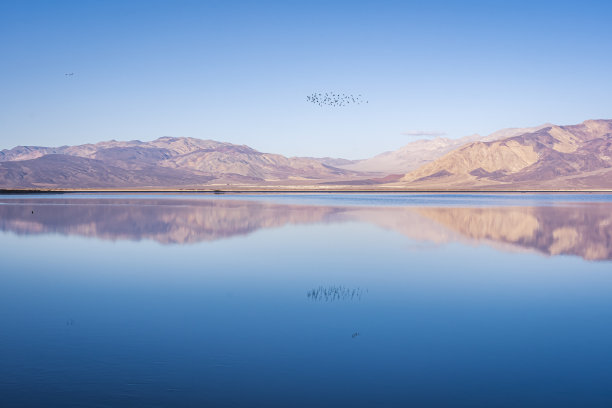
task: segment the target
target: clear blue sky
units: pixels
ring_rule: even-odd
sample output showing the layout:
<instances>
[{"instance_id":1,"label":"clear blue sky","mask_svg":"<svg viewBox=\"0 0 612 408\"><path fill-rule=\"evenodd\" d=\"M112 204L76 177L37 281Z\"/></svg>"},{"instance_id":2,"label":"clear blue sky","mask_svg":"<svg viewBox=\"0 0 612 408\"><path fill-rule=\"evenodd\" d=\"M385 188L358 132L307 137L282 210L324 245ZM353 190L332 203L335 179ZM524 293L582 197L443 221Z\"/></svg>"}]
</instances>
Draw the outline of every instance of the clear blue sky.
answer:
<instances>
[{"instance_id":1,"label":"clear blue sky","mask_svg":"<svg viewBox=\"0 0 612 408\"><path fill-rule=\"evenodd\" d=\"M572 124L591 118L612 118L612 1L421 1L247 1L56 1L0 0L0 149L21 145L64 145L109 140L151 140L164 135L199 137L250 145L258 150L286 154L361 158L399 147L414 139L401 133L414 130L444 132L450 137L490 133L501 128L530 126L546 122ZM305 102L306 94L328 91L364 94L370 104L338 108L322 108Z\"/></svg>"}]
</instances>

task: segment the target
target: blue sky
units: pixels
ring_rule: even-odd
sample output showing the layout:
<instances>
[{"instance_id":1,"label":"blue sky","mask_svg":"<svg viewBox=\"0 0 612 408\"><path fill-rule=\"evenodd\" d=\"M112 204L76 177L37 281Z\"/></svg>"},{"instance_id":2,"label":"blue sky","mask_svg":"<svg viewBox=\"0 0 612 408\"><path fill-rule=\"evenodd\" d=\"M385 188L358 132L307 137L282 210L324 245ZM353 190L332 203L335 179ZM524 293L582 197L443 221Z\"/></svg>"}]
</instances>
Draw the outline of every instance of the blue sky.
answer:
<instances>
[{"instance_id":1,"label":"blue sky","mask_svg":"<svg viewBox=\"0 0 612 408\"><path fill-rule=\"evenodd\" d=\"M371 1L134 1L48 1L0 0L0 149L21 145L63 145L110 140L150 140L163 136L189 136L246 144L262 151L284 154L362 158L399 147L415 139L402 133L418 131L446 133L450 137L490 133L501 128L531 126L547 122L570 124L593 118L612 118L612 2L514 1ZM362 94L369 100L369 104L339 108L315 106L306 102L306 94L327 91Z\"/></svg>"}]
</instances>

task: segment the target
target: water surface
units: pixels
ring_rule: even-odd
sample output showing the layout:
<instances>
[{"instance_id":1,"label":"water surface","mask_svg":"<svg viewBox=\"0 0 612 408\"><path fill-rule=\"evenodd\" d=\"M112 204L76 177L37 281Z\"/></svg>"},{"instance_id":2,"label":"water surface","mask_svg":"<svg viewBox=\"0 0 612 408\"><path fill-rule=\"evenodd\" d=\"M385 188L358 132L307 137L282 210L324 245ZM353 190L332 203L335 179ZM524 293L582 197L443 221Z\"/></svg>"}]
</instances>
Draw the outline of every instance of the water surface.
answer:
<instances>
[{"instance_id":1,"label":"water surface","mask_svg":"<svg viewBox=\"0 0 612 408\"><path fill-rule=\"evenodd\" d=\"M99 194L44 195L40 196L0 196L0 244L2 260L0 275L0 395L11 406L453 406L488 407L545 406L606 407L612 404L612 195L400 195L335 194L297 195Z\"/></svg>"}]
</instances>

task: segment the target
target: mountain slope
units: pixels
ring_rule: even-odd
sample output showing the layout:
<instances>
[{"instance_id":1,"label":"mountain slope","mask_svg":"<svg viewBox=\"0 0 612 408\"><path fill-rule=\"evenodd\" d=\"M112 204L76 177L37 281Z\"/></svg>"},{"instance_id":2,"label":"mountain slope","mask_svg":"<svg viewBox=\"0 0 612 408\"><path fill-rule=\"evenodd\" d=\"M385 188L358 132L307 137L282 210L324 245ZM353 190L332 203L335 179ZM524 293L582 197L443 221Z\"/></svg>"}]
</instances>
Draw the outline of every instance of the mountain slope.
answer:
<instances>
[{"instance_id":1,"label":"mountain slope","mask_svg":"<svg viewBox=\"0 0 612 408\"><path fill-rule=\"evenodd\" d=\"M8 188L25 187L85 188L112 187L139 187L143 186L162 187L202 185L213 181L217 183L237 182L254 184L270 181L295 180L332 180L357 173L333 167L314 159L304 158L289 158L275 154L261 153L247 146L241 146L209 140L163 137L151 142L134 141L126 142L111 141L76 146L48 147L18 147L0 152L0 187Z\"/></svg>"},{"instance_id":2,"label":"mountain slope","mask_svg":"<svg viewBox=\"0 0 612 408\"><path fill-rule=\"evenodd\" d=\"M492 141L538 130L550 125L542 125L528 128L515 128L503 129L484 137L477 134L456 139L451 139L443 137L438 137L431 139L416 140L394 151L385 152L371 158L348 164L339 164L338 167L348 170L364 172L375 172L389 174L401 174L406 173L435 160L449 152L469 143L477 141Z\"/></svg>"},{"instance_id":3,"label":"mountain slope","mask_svg":"<svg viewBox=\"0 0 612 408\"><path fill-rule=\"evenodd\" d=\"M419 140L409 143L397 150L382 153L374 157L351 164L338 166L344 169L356 171L392 174L404 173L432 161L450 151L460 146L481 138L477 134L459 139L452 139L440 137L428 140Z\"/></svg>"},{"instance_id":4,"label":"mountain slope","mask_svg":"<svg viewBox=\"0 0 612 408\"><path fill-rule=\"evenodd\" d=\"M210 175L200 174L174 169L162 169L152 166L136 170L129 170L104 163L100 160L56 154L50 154L36 159L7 162L0 162L0 186L7 188L34 188L43 187L66 188L98 188L131 187L178 186L188 185L203 184L213 179Z\"/></svg>"},{"instance_id":5,"label":"mountain slope","mask_svg":"<svg viewBox=\"0 0 612 408\"><path fill-rule=\"evenodd\" d=\"M612 120L590 120L578 125L568 126L548 126L537 131L495 141L471 143L447 154L439 159L405 175L400 181L405 185L424 187L428 186L445 188L491 186L527 187L534 188L541 186L548 188L584 188L586 182L591 182L591 188L612 188L612 179L606 177L612 174Z\"/></svg>"},{"instance_id":6,"label":"mountain slope","mask_svg":"<svg viewBox=\"0 0 612 408\"><path fill-rule=\"evenodd\" d=\"M403 149L377 156L369 160L374 167L359 167L373 171L368 173L351 170L367 161L347 164L342 159L295 157L260 152L247 146L201 139L164 137L149 142L133 141L111 141L75 146L47 147L19 146L13 149L0 151L0 188L57 188L74 189L101 188L195 188L214 185L311 186L380 186L385 188L448 189L612 189L612 120L590 120L578 125L536 127L520 134L524 129L506 129L483 138L475 136L457 140L441 139L413 142ZM457 146L453 150L413 171L383 177L373 172L386 166L387 170L408 166L418 160L427 161L444 150Z\"/></svg>"}]
</instances>

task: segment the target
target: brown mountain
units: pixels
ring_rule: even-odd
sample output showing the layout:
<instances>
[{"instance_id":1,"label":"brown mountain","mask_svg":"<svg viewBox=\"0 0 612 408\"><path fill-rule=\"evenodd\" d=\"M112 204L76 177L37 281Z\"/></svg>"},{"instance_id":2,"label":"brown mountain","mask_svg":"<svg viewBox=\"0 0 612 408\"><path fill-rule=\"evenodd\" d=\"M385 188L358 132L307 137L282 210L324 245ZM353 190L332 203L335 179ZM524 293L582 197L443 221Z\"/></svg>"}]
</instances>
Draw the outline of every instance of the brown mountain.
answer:
<instances>
[{"instance_id":1,"label":"brown mountain","mask_svg":"<svg viewBox=\"0 0 612 408\"><path fill-rule=\"evenodd\" d=\"M416 188L438 188L442 189L463 188L506 189L583 189L612 188L612 120L590 120L578 125L566 126L548 126L536 131L495 141L471 143L449 153L435 161L405 175L400 181L401 186Z\"/></svg>"},{"instance_id":2,"label":"brown mountain","mask_svg":"<svg viewBox=\"0 0 612 408\"><path fill-rule=\"evenodd\" d=\"M355 172L336 168L318 160L307 158L290 158L280 155L259 152L247 146L242 146L208 140L163 137L151 142L132 141L128 142L111 141L77 146L49 147L18 147L0 152L0 187L9 188L108 188L197 186L233 182L253 184L291 180L327 180L341 178L348 175L357 176Z\"/></svg>"},{"instance_id":3,"label":"brown mountain","mask_svg":"<svg viewBox=\"0 0 612 408\"><path fill-rule=\"evenodd\" d=\"M387 174L402 174L416 169L425 164L429 163L458 148L467 144L477 141L491 141L536 131L550 125L547 124L528 128L510 128L500 130L487 136L481 136L477 134L456 139L441 137L413 141L396 150L385 152L371 158L350 163L337 163L336 166L344 169L363 172L375 172Z\"/></svg>"},{"instance_id":4,"label":"brown mountain","mask_svg":"<svg viewBox=\"0 0 612 408\"><path fill-rule=\"evenodd\" d=\"M58 154L50 154L34 159L5 162L0 162L0 186L7 188L101 188L132 187L192 185L203 184L214 179L214 176L176 169L161 168L154 166L140 166L136 169L128 169L106 163L101 160Z\"/></svg>"},{"instance_id":5,"label":"brown mountain","mask_svg":"<svg viewBox=\"0 0 612 408\"><path fill-rule=\"evenodd\" d=\"M573 189L612 189L612 120L590 120L578 125L568 126L545 125L532 128L502 130L483 138L477 135L458 140L440 139L414 142L397 151L386 153L358 163L334 158L287 157L258 151L246 146L201 139L164 137L150 142L132 141L112 141L74 146L50 147L21 146L0 152L0 188L61 188L65 189L118 188L201 188L265 186L336 188L340 186L421 189L474 189L491 190L544 189L548 190ZM396 174L392 171L410 167L422 162L430 162L407 173Z\"/></svg>"}]
</instances>

